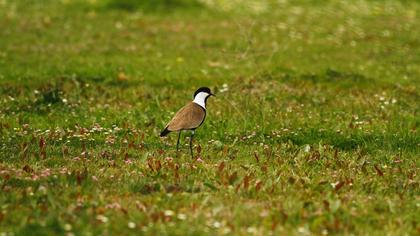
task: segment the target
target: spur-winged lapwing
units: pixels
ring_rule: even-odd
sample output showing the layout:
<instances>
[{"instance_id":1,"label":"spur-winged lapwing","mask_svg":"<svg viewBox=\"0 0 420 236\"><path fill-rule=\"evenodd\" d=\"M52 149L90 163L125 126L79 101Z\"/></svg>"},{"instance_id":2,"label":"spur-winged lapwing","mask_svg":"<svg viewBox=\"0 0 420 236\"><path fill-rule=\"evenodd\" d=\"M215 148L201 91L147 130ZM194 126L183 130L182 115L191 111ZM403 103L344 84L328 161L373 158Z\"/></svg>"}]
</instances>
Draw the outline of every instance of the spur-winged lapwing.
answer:
<instances>
[{"instance_id":1,"label":"spur-winged lapwing","mask_svg":"<svg viewBox=\"0 0 420 236\"><path fill-rule=\"evenodd\" d=\"M172 119L166 126L160 134L161 137L165 136L171 132L178 131L177 150L178 152L181 132L183 130L191 130L190 143L190 148L191 156L193 157L192 143L193 137L195 133L195 129L199 127L204 121L206 116L206 104L207 100L210 96L214 96L211 91L208 87L201 87L194 93L194 97L193 101L189 103L179 110Z\"/></svg>"}]
</instances>

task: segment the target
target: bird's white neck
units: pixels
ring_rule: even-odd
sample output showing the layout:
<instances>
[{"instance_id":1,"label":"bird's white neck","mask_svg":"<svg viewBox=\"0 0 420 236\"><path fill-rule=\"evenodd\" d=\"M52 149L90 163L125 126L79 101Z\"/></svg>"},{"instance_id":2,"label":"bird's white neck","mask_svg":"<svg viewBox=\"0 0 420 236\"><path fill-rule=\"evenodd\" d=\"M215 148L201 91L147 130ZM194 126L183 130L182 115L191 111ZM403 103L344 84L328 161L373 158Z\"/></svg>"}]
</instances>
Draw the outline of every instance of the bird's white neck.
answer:
<instances>
[{"instance_id":1,"label":"bird's white neck","mask_svg":"<svg viewBox=\"0 0 420 236\"><path fill-rule=\"evenodd\" d=\"M209 94L204 92L201 92L197 94L194 99L193 102L199 105L205 109L206 109L205 102L206 98L210 95Z\"/></svg>"}]
</instances>

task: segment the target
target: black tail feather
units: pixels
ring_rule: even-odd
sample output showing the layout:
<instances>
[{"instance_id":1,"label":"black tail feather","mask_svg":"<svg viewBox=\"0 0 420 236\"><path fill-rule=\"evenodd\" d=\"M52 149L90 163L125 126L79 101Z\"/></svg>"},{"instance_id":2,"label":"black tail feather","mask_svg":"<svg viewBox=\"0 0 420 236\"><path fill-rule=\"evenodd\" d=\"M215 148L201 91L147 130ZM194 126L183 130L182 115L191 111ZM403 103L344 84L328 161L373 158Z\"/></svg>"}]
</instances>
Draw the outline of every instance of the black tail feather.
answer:
<instances>
[{"instance_id":1,"label":"black tail feather","mask_svg":"<svg viewBox=\"0 0 420 236\"><path fill-rule=\"evenodd\" d=\"M172 131L169 131L166 127L162 132L161 130L160 137L163 137L170 133Z\"/></svg>"}]
</instances>

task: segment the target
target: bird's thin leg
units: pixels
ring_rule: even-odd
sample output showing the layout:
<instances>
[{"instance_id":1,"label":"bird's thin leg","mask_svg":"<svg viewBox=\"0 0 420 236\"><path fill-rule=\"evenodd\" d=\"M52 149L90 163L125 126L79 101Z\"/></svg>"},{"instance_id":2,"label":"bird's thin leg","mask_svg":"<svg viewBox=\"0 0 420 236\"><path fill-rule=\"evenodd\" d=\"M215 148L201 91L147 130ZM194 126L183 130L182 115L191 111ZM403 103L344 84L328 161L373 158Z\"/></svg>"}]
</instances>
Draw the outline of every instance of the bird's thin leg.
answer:
<instances>
[{"instance_id":1,"label":"bird's thin leg","mask_svg":"<svg viewBox=\"0 0 420 236\"><path fill-rule=\"evenodd\" d=\"M177 153L179 149L180 135L181 137L181 129L179 132L177 143Z\"/></svg>"},{"instance_id":2,"label":"bird's thin leg","mask_svg":"<svg viewBox=\"0 0 420 236\"><path fill-rule=\"evenodd\" d=\"M192 130L190 138L190 147L191 157L194 158L193 153L192 143L195 132L196 131Z\"/></svg>"}]
</instances>

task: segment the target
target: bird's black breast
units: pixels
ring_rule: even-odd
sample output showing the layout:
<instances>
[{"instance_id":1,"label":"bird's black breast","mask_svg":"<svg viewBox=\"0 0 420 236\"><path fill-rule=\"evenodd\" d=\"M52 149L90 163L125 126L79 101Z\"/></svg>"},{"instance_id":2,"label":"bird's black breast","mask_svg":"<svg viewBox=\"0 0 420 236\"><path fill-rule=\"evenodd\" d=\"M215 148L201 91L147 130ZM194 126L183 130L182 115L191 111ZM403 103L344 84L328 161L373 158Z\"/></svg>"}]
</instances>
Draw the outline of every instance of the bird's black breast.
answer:
<instances>
[{"instance_id":1,"label":"bird's black breast","mask_svg":"<svg viewBox=\"0 0 420 236\"><path fill-rule=\"evenodd\" d=\"M207 112L206 114L206 109L201 106L197 104L203 111L204 112L204 116L201 122L198 127L202 125L205 120L206 116ZM206 99L207 101L207 98Z\"/></svg>"}]
</instances>

